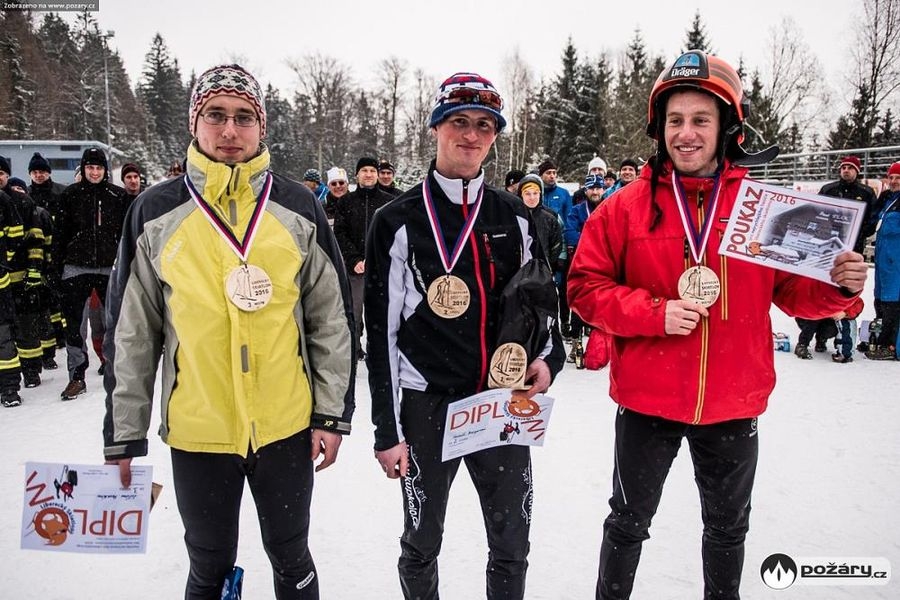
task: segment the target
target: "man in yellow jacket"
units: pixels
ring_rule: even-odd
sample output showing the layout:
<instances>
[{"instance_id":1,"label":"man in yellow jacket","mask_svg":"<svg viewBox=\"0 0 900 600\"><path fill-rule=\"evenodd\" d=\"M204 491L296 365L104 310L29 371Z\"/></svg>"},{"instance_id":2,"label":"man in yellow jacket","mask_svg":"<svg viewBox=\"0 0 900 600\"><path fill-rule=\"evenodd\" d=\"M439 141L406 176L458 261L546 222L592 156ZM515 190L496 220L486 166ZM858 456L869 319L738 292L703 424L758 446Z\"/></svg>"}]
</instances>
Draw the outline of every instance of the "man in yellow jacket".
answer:
<instances>
[{"instance_id":1,"label":"man in yellow jacket","mask_svg":"<svg viewBox=\"0 0 900 600\"><path fill-rule=\"evenodd\" d=\"M318 580L307 542L313 474L335 462L343 434L349 433L354 403L353 317L341 256L321 206L305 186L271 172L265 143L266 115L263 95L257 80L239 65L220 65L201 74L192 93L189 124L194 138L187 151L186 174L151 187L138 198L129 212L109 286L105 385L107 393L104 433L106 462L119 464L123 486L129 486L131 458L146 455L156 369L162 357L161 437L172 449L173 480L190 562L185 599L217 599L236 559L241 496L246 479L256 503L264 546L272 563L277 599L318 599Z\"/></svg>"}]
</instances>

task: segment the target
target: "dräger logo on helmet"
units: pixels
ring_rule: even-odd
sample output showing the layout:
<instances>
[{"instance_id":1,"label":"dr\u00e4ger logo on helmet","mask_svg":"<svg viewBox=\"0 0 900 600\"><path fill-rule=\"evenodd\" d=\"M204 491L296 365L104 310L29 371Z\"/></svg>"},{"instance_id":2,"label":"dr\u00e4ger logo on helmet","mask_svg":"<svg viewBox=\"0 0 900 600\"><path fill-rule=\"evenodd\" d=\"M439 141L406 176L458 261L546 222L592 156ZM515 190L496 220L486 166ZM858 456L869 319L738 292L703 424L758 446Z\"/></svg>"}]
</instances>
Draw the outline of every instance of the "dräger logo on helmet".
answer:
<instances>
[{"instance_id":1,"label":"dr\u00e4ger logo on helmet","mask_svg":"<svg viewBox=\"0 0 900 600\"><path fill-rule=\"evenodd\" d=\"M670 78L681 77L698 77L700 74L700 68L674 67L670 73Z\"/></svg>"}]
</instances>

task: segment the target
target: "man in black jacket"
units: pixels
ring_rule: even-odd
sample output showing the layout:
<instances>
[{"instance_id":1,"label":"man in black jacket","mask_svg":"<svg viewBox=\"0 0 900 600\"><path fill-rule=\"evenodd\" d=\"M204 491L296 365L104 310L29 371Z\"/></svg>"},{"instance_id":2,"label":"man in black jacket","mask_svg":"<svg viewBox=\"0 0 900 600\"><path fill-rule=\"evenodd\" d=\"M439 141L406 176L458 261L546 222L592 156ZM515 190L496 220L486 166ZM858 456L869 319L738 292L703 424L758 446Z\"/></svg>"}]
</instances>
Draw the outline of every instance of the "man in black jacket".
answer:
<instances>
[{"instance_id":1,"label":"man in black jacket","mask_svg":"<svg viewBox=\"0 0 900 600\"><path fill-rule=\"evenodd\" d=\"M865 208L862 227L853 250L863 255L867 237L874 233L874 227L869 226L871 212L877 199L873 189L858 180L861 169L860 159L852 154L841 159L839 167L839 180L825 184L818 193L825 196L856 200L865 204ZM815 339L815 352L822 353L827 350L827 341L838 334L834 319L829 318L816 320L799 318L795 319L800 328L800 332L794 354L801 359L813 359L809 347L810 343Z\"/></svg>"},{"instance_id":2,"label":"man in black jacket","mask_svg":"<svg viewBox=\"0 0 900 600\"><path fill-rule=\"evenodd\" d=\"M391 201L393 197L377 187L378 179L378 162L372 157L363 157L358 160L356 167L357 188L340 199L336 206L334 222L334 233L343 255L349 280L357 332L357 350L359 360L363 360L366 354L361 344L365 265L365 248L367 231L375 211Z\"/></svg>"},{"instance_id":3,"label":"man in black jacket","mask_svg":"<svg viewBox=\"0 0 900 600\"><path fill-rule=\"evenodd\" d=\"M487 598L513 600L524 598L532 495L529 447L506 444L442 462L441 451L448 403L485 391L492 354L497 348L500 297L506 285L532 257L544 259L535 228L523 203L505 191L485 185L482 163L506 123L501 113L502 100L491 82L473 73L457 73L440 85L429 123L437 143L437 154L426 179L375 213L366 245L366 323L369 355L367 360L375 436L375 455L388 478L400 478L405 510L399 569L403 597L426 600L438 598L438 558L450 485L464 461L480 497L488 539ZM562 340L556 324L540 323L549 339L540 354L523 363L527 399L546 390L565 361ZM549 277L545 288L554 293Z\"/></svg>"},{"instance_id":4,"label":"man in black jacket","mask_svg":"<svg viewBox=\"0 0 900 600\"><path fill-rule=\"evenodd\" d=\"M56 265L60 276L63 313L66 323L66 342L69 382L61 394L62 400L70 400L86 392L84 377L88 364L88 356L84 349L84 340L79 330L85 303L95 288L100 298L105 298L110 271L114 262L129 201L124 190L109 182L109 169L105 154L98 148L90 148L84 151L81 162L82 180L66 188L60 200L60 209L56 224L55 247Z\"/></svg>"}]
</instances>

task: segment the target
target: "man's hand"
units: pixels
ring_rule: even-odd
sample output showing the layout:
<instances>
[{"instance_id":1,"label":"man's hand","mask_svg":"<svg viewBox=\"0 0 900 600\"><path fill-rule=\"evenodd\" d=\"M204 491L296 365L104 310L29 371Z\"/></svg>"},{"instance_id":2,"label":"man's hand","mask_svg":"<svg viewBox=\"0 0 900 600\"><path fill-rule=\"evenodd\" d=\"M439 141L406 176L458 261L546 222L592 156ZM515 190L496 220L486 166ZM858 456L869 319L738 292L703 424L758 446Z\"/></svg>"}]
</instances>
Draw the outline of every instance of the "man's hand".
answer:
<instances>
[{"instance_id":1,"label":"man's hand","mask_svg":"<svg viewBox=\"0 0 900 600\"><path fill-rule=\"evenodd\" d=\"M330 466L336 461L338 453L342 440L342 435L334 432L318 429L312 429L311 434L311 459L315 462L321 455L323 459L315 468L315 473Z\"/></svg>"},{"instance_id":2,"label":"man's hand","mask_svg":"<svg viewBox=\"0 0 900 600\"><path fill-rule=\"evenodd\" d=\"M665 333L668 335L689 335L697 326L701 317L708 317L709 314L705 307L697 303L684 300L668 300L666 304L665 315Z\"/></svg>"},{"instance_id":3,"label":"man's hand","mask_svg":"<svg viewBox=\"0 0 900 600\"><path fill-rule=\"evenodd\" d=\"M363 274L365 271L365 261L363 260L356 263L353 268L354 273L359 274Z\"/></svg>"},{"instance_id":4,"label":"man's hand","mask_svg":"<svg viewBox=\"0 0 900 600\"><path fill-rule=\"evenodd\" d=\"M868 265L864 262L864 258L861 254L847 251L837 256L830 272L831 280L836 284L845 288L853 293L858 293L863 290L868 273Z\"/></svg>"},{"instance_id":5,"label":"man's hand","mask_svg":"<svg viewBox=\"0 0 900 600\"><path fill-rule=\"evenodd\" d=\"M549 367L543 359L537 358L530 363L525 374L525 383L530 385L530 389L524 390L524 394L529 398L548 390L552 379Z\"/></svg>"},{"instance_id":6,"label":"man's hand","mask_svg":"<svg viewBox=\"0 0 900 600\"><path fill-rule=\"evenodd\" d=\"M124 490L125 489L130 488L132 479L131 468L132 458L115 459L109 459L105 461L105 464L110 465L118 465L119 469L120 482Z\"/></svg>"},{"instance_id":7,"label":"man's hand","mask_svg":"<svg viewBox=\"0 0 900 600\"><path fill-rule=\"evenodd\" d=\"M380 451L375 451L375 457L381 466L386 475L390 479L395 479L399 477L407 477L409 468L408 448L406 442L402 442L389 449Z\"/></svg>"}]
</instances>

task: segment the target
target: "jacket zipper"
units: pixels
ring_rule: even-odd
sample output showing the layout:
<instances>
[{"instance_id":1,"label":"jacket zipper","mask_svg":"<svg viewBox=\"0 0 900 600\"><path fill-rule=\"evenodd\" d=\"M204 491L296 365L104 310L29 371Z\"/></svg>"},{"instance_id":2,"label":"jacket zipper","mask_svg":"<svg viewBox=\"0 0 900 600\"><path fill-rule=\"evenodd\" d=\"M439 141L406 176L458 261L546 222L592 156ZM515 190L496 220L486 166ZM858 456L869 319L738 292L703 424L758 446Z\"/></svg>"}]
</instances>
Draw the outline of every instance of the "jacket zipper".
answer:
<instances>
[{"instance_id":1,"label":"jacket zipper","mask_svg":"<svg viewBox=\"0 0 900 600\"><path fill-rule=\"evenodd\" d=\"M495 272L495 266L493 257L489 237L487 233L482 233L486 256L489 262L490 288L493 289L496 283Z\"/></svg>"},{"instance_id":2,"label":"jacket zipper","mask_svg":"<svg viewBox=\"0 0 900 600\"><path fill-rule=\"evenodd\" d=\"M486 317L487 305L483 279L481 274L480 259L476 241L473 230L468 237L473 255L473 268L478 289L480 309L479 320L480 320L479 335L479 342L481 357L481 363L479 379L477 385L476 392L480 392L484 389L483 385L486 380L489 359L487 355L487 345L485 337L485 333L487 328L487 321ZM468 217L468 189L469 181L463 179L462 186L462 209L464 218Z\"/></svg>"}]
</instances>

